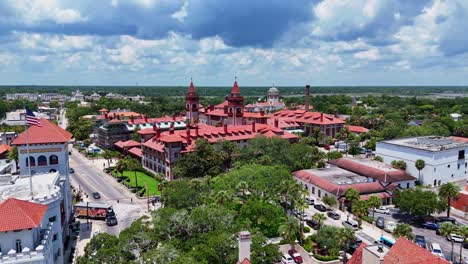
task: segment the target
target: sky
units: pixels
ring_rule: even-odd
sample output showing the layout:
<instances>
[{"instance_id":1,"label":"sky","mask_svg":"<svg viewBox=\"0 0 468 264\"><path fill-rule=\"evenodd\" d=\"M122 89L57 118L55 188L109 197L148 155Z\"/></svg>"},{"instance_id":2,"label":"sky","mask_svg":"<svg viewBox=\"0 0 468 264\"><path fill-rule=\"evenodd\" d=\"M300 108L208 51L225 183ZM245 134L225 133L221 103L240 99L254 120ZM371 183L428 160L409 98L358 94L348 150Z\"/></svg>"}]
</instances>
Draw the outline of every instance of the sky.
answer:
<instances>
[{"instance_id":1,"label":"sky","mask_svg":"<svg viewBox=\"0 0 468 264\"><path fill-rule=\"evenodd\" d=\"M320 86L351 85L468 85L468 0L244 0L37 0L1 0L0 5L0 84L73 85L163 85L187 86L192 77L195 84L201 86L231 86L236 75L239 85L268 86L274 84L278 86L291 86L308 84Z\"/></svg>"}]
</instances>

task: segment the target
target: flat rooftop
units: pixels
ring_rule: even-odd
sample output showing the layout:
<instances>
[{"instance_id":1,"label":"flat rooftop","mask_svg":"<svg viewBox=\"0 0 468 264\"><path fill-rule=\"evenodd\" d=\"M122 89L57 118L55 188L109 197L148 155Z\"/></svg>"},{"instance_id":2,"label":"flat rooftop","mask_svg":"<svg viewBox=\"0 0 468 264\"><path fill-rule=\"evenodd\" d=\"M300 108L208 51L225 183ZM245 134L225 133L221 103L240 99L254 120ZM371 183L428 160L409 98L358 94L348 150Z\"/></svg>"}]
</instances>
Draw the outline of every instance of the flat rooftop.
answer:
<instances>
[{"instance_id":1,"label":"flat rooftop","mask_svg":"<svg viewBox=\"0 0 468 264\"><path fill-rule=\"evenodd\" d=\"M6 175L4 176L0 176L0 202L9 198L15 198L23 200L31 200L30 189L30 180L28 176L19 177L17 176ZM59 172L55 172L51 173L36 174L32 176L32 184L33 188L34 198L40 198L49 197L57 192L57 187L56 185L59 180Z\"/></svg>"},{"instance_id":2,"label":"flat rooftop","mask_svg":"<svg viewBox=\"0 0 468 264\"><path fill-rule=\"evenodd\" d=\"M421 137L403 138L384 141L382 143L390 144L412 148L417 149L436 152L451 149L464 148L468 148L468 142L464 142L455 140L449 137L435 136L425 136Z\"/></svg>"},{"instance_id":3,"label":"flat rooftop","mask_svg":"<svg viewBox=\"0 0 468 264\"><path fill-rule=\"evenodd\" d=\"M399 170L394 168L389 165L385 164L385 163L370 159L366 158L354 157L346 157L346 159L350 160L357 163L380 170L384 172L401 171Z\"/></svg>"},{"instance_id":4,"label":"flat rooftop","mask_svg":"<svg viewBox=\"0 0 468 264\"><path fill-rule=\"evenodd\" d=\"M357 174L344 169L338 167L334 165L330 165L329 167L321 169L312 169L304 170L337 185L347 185L368 182L367 177L361 176Z\"/></svg>"}]
</instances>

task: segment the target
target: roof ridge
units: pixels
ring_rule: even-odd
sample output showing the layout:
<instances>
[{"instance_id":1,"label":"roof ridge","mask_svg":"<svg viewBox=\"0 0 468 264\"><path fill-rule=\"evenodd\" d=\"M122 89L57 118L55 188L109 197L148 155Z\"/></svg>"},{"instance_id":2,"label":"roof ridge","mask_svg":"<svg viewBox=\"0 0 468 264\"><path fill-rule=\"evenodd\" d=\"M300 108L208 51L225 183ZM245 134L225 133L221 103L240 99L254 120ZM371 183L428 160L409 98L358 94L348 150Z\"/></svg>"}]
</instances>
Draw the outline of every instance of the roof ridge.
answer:
<instances>
[{"instance_id":1,"label":"roof ridge","mask_svg":"<svg viewBox=\"0 0 468 264\"><path fill-rule=\"evenodd\" d=\"M15 199L14 200L12 200L16 203L15 204L17 207L18 208L25 214L30 221L31 222L35 225L36 224L35 221L34 221L29 213L29 211L25 211L23 207L24 203L23 202L25 201L22 201L19 203L16 202L21 200Z\"/></svg>"}]
</instances>

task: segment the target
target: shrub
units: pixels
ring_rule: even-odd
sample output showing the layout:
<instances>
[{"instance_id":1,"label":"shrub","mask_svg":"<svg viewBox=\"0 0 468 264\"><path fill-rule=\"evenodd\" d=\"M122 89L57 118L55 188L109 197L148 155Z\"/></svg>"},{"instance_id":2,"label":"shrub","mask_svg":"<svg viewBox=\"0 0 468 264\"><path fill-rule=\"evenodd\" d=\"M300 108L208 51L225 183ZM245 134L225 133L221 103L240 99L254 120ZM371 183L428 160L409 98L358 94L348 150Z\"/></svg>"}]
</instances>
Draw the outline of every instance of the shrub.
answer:
<instances>
[{"instance_id":1,"label":"shrub","mask_svg":"<svg viewBox=\"0 0 468 264\"><path fill-rule=\"evenodd\" d=\"M332 256L334 255L327 256L323 256L318 254L314 254L314 258L320 261L328 261L337 260L338 258L338 256Z\"/></svg>"},{"instance_id":2,"label":"shrub","mask_svg":"<svg viewBox=\"0 0 468 264\"><path fill-rule=\"evenodd\" d=\"M304 233L309 233L310 232L310 228L306 226L304 226L303 229Z\"/></svg>"},{"instance_id":3,"label":"shrub","mask_svg":"<svg viewBox=\"0 0 468 264\"><path fill-rule=\"evenodd\" d=\"M375 156L373 159L373 160L383 162L383 158L380 156Z\"/></svg>"},{"instance_id":4,"label":"shrub","mask_svg":"<svg viewBox=\"0 0 468 264\"><path fill-rule=\"evenodd\" d=\"M391 165L395 168L403 170L406 170L407 164L402 160L393 160L391 163Z\"/></svg>"}]
</instances>

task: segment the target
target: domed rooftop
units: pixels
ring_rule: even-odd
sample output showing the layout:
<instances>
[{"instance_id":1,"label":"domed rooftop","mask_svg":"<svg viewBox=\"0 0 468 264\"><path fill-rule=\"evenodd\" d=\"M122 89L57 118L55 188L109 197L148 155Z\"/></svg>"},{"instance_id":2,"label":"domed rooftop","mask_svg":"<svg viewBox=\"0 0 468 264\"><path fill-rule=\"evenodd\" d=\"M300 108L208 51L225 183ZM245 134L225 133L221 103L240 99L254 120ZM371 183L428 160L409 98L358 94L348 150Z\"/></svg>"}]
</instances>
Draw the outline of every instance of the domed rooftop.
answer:
<instances>
[{"instance_id":1,"label":"domed rooftop","mask_svg":"<svg viewBox=\"0 0 468 264\"><path fill-rule=\"evenodd\" d=\"M279 90L275 87L271 87L268 91L268 94L279 94Z\"/></svg>"}]
</instances>

